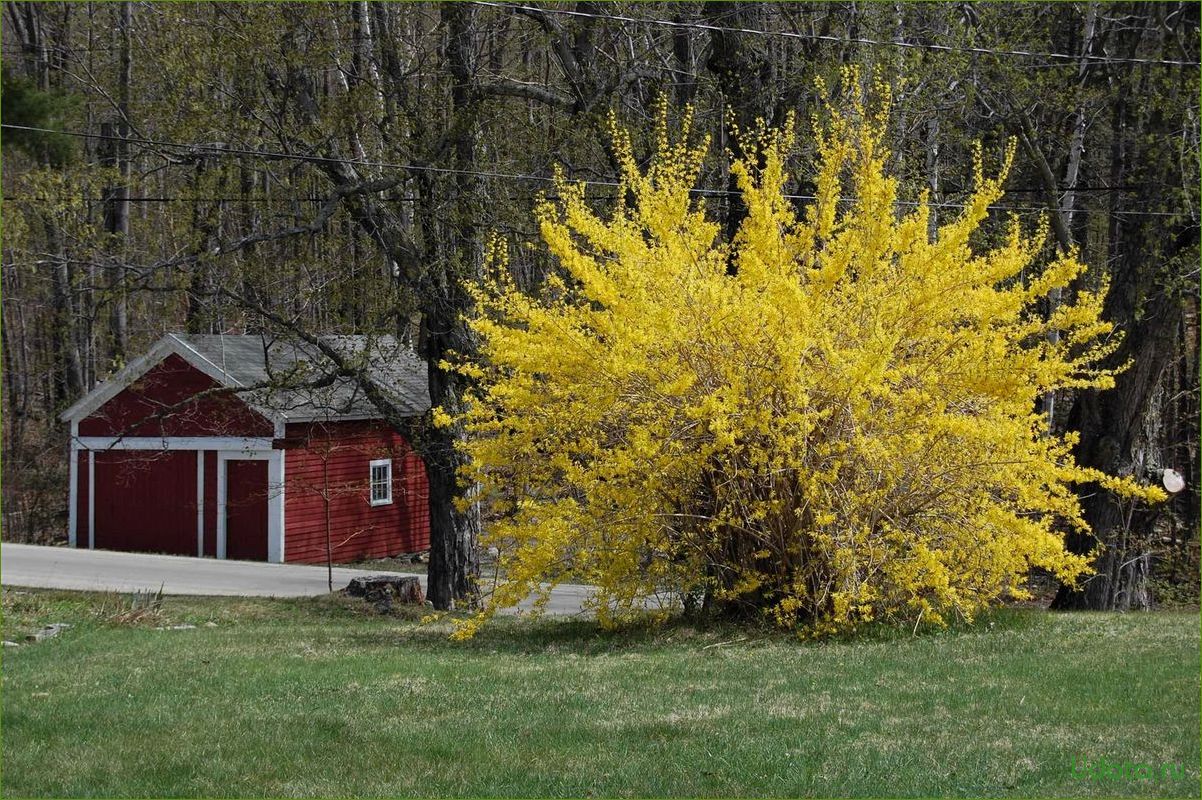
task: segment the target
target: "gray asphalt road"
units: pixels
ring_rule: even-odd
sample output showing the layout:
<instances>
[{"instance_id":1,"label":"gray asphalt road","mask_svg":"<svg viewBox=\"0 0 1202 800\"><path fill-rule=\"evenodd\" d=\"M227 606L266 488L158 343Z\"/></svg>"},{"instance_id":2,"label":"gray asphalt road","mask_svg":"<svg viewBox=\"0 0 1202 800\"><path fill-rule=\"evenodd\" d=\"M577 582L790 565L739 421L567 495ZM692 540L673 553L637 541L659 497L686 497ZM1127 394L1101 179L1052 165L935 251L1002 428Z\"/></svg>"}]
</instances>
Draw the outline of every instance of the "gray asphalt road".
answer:
<instances>
[{"instance_id":1,"label":"gray asphalt road","mask_svg":"<svg viewBox=\"0 0 1202 800\"><path fill-rule=\"evenodd\" d=\"M7 586L78 590L127 592L163 589L165 594L282 597L316 596L328 592L326 567L237 561L4 543L0 548L0 582ZM547 612L558 615L579 615L591 589L586 586L565 585L554 589ZM368 574L405 574L401 573L369 573L362 570L334 567L334 589L344 588L351 578ZM424 590L427 576L421 574L420 579Z\"/></svg>"}]
</instances>

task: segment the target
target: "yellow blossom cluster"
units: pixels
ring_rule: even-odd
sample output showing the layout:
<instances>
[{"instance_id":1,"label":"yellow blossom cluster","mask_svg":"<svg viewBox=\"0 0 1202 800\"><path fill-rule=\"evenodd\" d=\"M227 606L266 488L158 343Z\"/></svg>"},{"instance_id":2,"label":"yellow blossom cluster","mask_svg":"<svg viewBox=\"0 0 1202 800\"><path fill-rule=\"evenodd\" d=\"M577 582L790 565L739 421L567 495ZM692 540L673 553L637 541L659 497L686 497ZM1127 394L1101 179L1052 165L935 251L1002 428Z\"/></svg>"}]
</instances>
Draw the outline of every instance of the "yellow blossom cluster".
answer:
<instances>
[{"instance_id":1,"label":"yellow blossom cluster","mask_svg":"<svg viewBox=\"0 0 1202 800\"><path fill-rule=\"evenodd\" d=\"M794 126L741 132L746 159L732 165L748 213L730 242L693 191L709 142L690 143L688 113L675 137L661 108L649 167L639 168L630 136L614 125L614 152L622 173L621 199L609 213L596 212L579 184L558 180L557 196L536 209L542 239L558 266L535 293L520 292L509 277L502 244L489 247L490 278L476 289L479 359L457 366L477 382L464 416L468 472L489 515L483 545L498 547L501 575L481 615L460 624L459 635L468 636L493 612L567 581L596 585L595 609L604 624L682 604L754 616L819 635L875 619L945 621L1022 592L1023 577L1034 566L1073 582L1087 569L1087 559L1065 551L1063 531L1085 528L1073 485L1105 478L1110 490L1156 499L1156 490L1079 468L1072 459L1073 437L1053 435L1036 407L1046 391L1111 386L1114 376L1097 365L1117 344L1110 325L1100 320L1103 295L1080 290L1049 317L1037 312L1037 301L1074 280L1085 267L1072 255L1037 265L1044 229L1027 235L1014 220L996 246L982 248L973 236L1000 195L1012 149L996 177L987 177L977 154L974 191L962 213L930 234L927 202L900 212L897 181L887 175L886 103L871 106L853 99L816 125L816 198L800 215L784 194Z\"/></svg>"}]
</instances>

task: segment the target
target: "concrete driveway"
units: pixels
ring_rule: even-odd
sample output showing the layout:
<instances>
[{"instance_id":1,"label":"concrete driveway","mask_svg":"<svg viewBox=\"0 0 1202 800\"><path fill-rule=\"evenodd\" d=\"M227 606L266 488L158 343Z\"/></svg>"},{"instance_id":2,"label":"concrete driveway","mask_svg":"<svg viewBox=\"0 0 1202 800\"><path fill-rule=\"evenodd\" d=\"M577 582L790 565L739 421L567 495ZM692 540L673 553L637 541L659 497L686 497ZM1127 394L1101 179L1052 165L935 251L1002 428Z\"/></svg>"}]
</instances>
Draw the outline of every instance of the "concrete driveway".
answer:
<instances>
[{"instance_id":1,"label":"concrete driveway","mask_svg":"<svg viewBox=\"0 0 1202 800\"><path fill-rule=\"evenodd\" d=\"M126 592L163 590L164 594L281 597L315 596L328 593L326 567L239 561L4 543L0 548L0 581L6 586L77 590ZM592 592L590 586L563 585L554 590L546 612L557 615L582 614L582 604ZM333 585L336 590L345 587L351 578L368 574L399 574L335 567ZM427 578L421 574L420 578L424 591Z\"/></svg>"}]
</instances>

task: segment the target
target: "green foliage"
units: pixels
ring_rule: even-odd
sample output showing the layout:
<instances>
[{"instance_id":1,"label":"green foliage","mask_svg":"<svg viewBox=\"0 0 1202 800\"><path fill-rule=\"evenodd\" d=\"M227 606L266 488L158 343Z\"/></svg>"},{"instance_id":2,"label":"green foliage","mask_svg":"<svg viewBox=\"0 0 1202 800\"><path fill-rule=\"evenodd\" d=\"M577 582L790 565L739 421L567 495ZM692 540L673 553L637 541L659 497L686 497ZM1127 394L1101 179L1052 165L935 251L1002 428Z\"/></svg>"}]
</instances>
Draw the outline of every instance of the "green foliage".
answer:
<instances>
[{"instance_id":1,"label":"green foliage","mask_svg":"<svg viewBox=\"0 0 1202 800\"><path fill-rule=\"evenodd\" d=\"M58 131L62 128L64 120L79 104L79 97L63 91L42 91L37 89L30 80L13 75L5 68L2 75L2 95L0 101L3 111L2 120L7 124ZM73 162L78 155L77 141L64 133L26 130L5 129L2 139L4 145L18 148L39 160L43 160L53 166L64 166Z\"/></svg>"}]
</instances>

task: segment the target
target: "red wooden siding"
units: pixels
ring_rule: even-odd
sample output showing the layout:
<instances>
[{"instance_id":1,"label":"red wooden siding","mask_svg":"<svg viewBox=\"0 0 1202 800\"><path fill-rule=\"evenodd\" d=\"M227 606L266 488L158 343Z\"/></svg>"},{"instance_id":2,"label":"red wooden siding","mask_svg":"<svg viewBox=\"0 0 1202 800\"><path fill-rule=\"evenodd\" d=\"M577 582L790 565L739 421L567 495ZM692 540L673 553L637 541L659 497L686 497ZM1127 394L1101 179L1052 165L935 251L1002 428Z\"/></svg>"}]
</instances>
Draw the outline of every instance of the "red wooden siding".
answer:
<instances>
[{"instance_id":1,"label":"red wooden siding","mask_svg":"<svg viewBox=\"0 0 1202 800\"><path fill-rule=\"evenodd\" d=\"M233 459L226 461L226 559L266 561L268 556L268 465L266 460Z\"/></svg>"},{"instance_id":2,"label":"red wooden siding","mask_svg":"<svg viewBox=\"0 0 1202 800\"><path fill-rule=\"evenodd\" d=\"M77 464L76 527L76 547L88 549L89 543L89 517L88 513L89 469L89 452L84 450L76 451Z\"/></svg>"},{"instance_id":3,"label":"red wooden siding","mask_svg":"<svg viewBox=\"0 0 1202 800\"><path fill-rule=\"evenodd\" d=\"M273 424L232 394L213 394L189 401L197 394L218 387L216 382L175 354L171 354L78 425L81 436L272 436Z\"/></svg>"},{"instance_id":4,"label":"red wooden siding","mask_svg":"<svg viewBox=\"0 0 1202 800\"><path fill-rule=\"evenodd\" d=\"M382 423L372 421L286 426L288 440L308 443L286 451L285 476L285 560L290 562L323 563L326 559L326 512L324 494L330 497L330 534L334 561L343 562L419 551L429 548L428 482L424 464L401 435ZM381 458L393 458L393 503L374 507L370 505L369 462Z\"/></svg>"},{"instance_id":5,"label":"red wooden siding","mask_svg":"<svg viewBox=\"0 0 1202 800\"><path fill-rule=\"evenodd\" d=\"M213 451L205 451L204 456L204 543L203 555L210 557L215 557L217 552L216 545L216 533L218 508L217 493L217 453Z\"/></svg>"},{"instance_id":6,"label":"red wooden siding","mask_svg":"<svg viewBox=\"0 0 1202 800\"><path fill-rule=\"evenodd\" d=\"M95 547L106 549L166 553L180 555L195 555L197 534L197 459L194 451L99 451L95 453Z\"/></svg>"}]
</instances>

